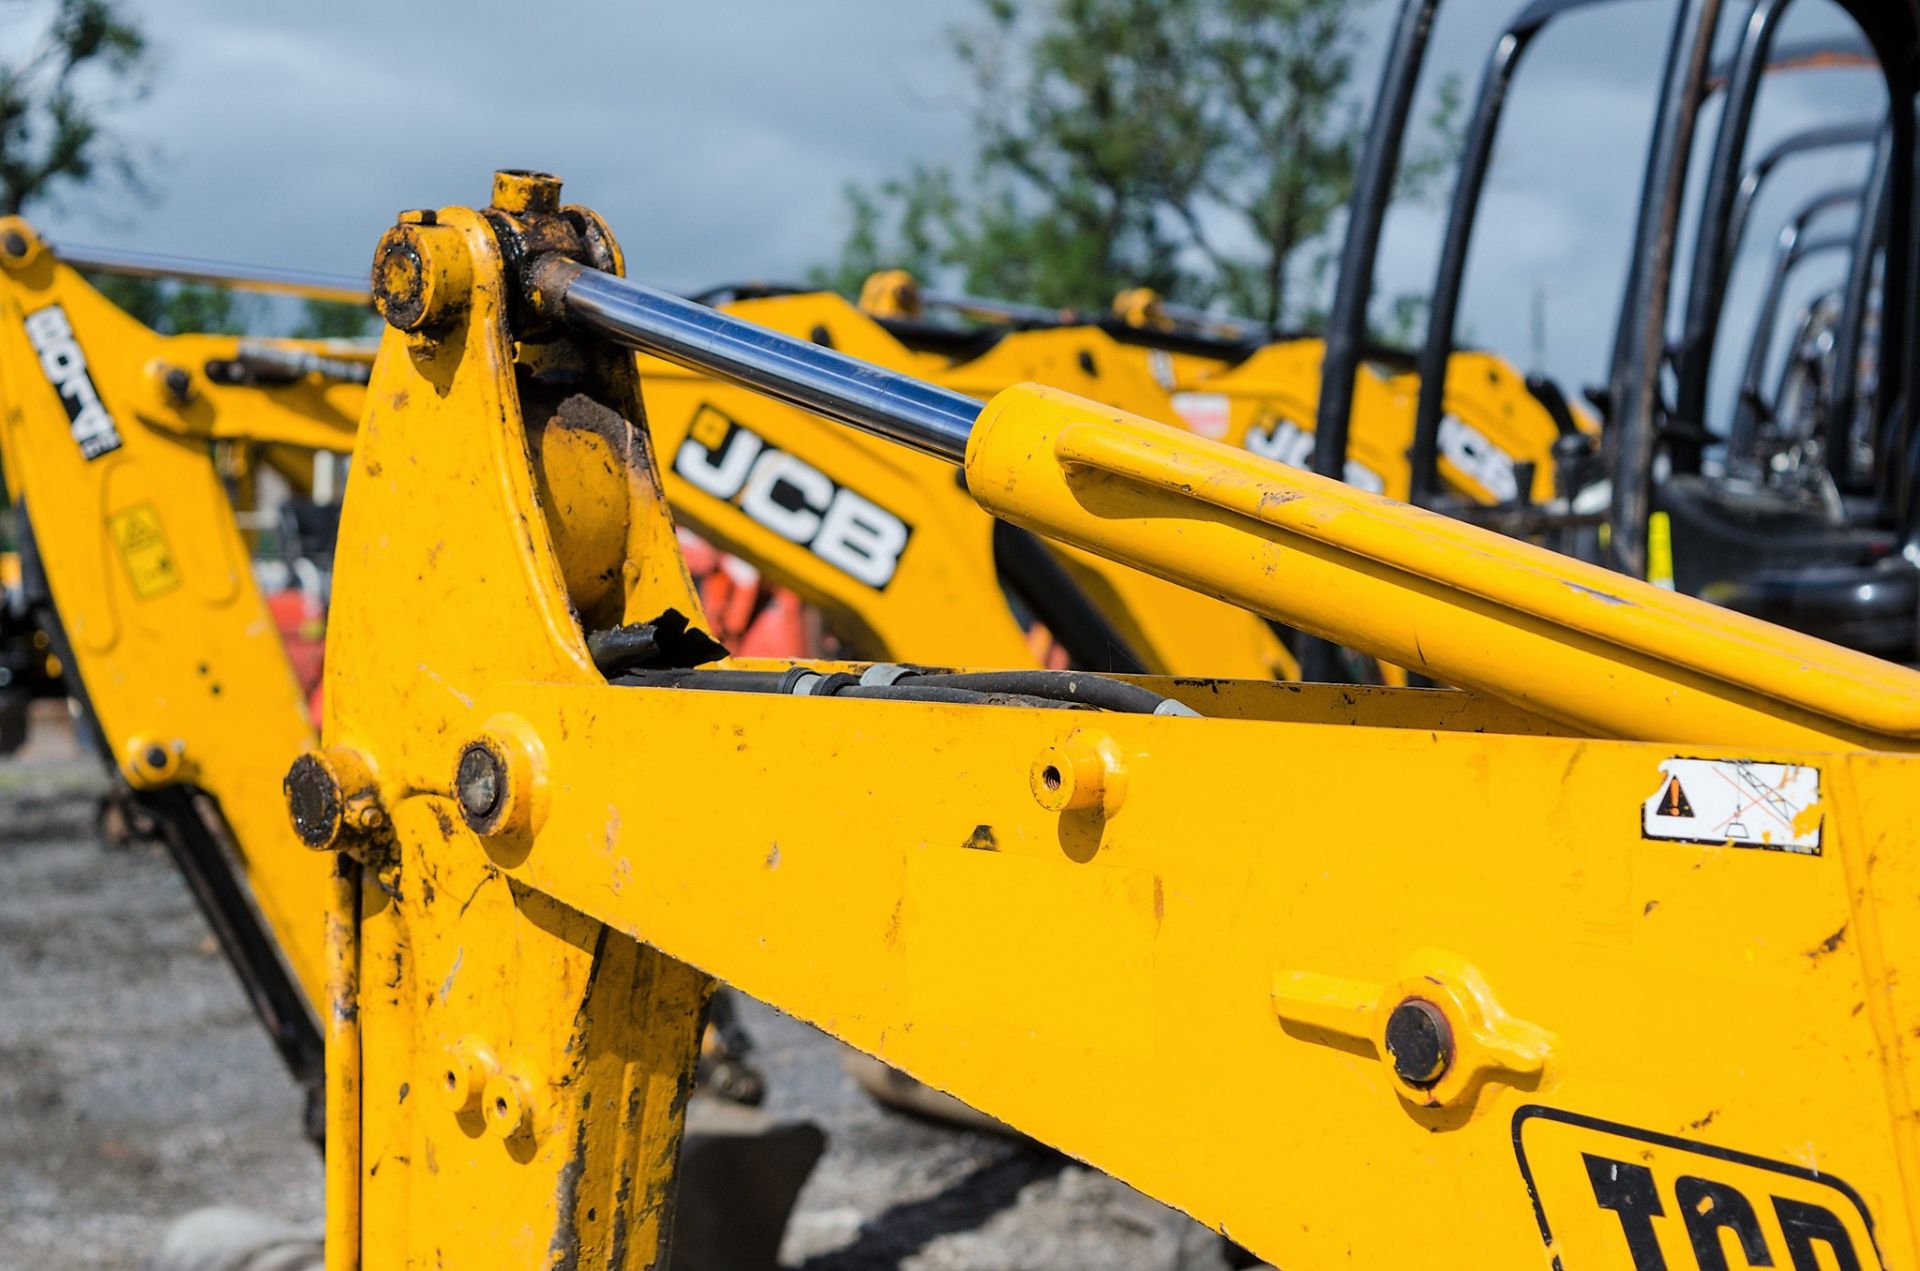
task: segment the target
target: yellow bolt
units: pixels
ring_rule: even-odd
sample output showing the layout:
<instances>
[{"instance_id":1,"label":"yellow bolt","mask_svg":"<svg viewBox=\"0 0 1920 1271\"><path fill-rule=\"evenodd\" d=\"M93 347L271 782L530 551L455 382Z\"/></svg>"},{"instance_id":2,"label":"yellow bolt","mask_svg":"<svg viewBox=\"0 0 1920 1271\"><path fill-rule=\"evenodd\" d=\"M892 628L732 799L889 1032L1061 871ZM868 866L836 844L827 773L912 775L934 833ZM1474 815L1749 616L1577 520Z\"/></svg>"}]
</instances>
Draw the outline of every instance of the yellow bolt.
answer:
<instances>
[{"instance_id":1,"label":"yellow bolt","mask_svg":"<svg viewBox=\"0 0 1920 1271\"><path fill-rule=\"evenodd\" d=\"M557 212L560 206L561 180L551 174L521 170L501 170L494 173L490 204L496 209L516 215Z\"/></svg>"},{"instance_id":2,"label":"yellow bolt","mask_svg":"<svg viewBox=\"0 0 1920 1271\"><path fill-rule=\"evenodd\" d=\"M404 220L387 231L378 245L372 271L372 286L376 308L391 325L403 331L420 332L442 325L468 303L472 282L472 262L460 230L428 220Z\"/></svg>"},{"instance_id":3,"label":"yellow bolt","mask_svg":"<svg viewBox=\"0 0 1920 1271\"><path fill-rule=\"evenodd\" d=\"M525 1082L515 1074L500 1072L494 1074L486 1083L482 1097L482 1112L489 1130L502 1139L511 1139L534 1134L534 1111L532 1097Z\"/></svg>"},{"instance_id":4,"label":"yellow bolt","mask_svg":"<svg viewBox=\"0 0 1920 1271\"><path fill-rule=\"evenodd\" d=\"M1075 733L1062 742L1044 749L1031 765L1029 777L1031 791L1042 808L1054 812L1082 811L1099 808L1110 815L1118 810L1124 791L1124 773L1114 742L1100 734Z\"/></svg>"},{"instance_id":5,"label":"yellow bolt","mask_svg":"<svg viewBox=\"0 0 1920 1271\"><path fill-rule=\"evenodd\" d=\"M40 253L42 243L24 219L17 217L0 218L0 263L10 268L19 268L30 264Z\"/></svg>"},{"instance_id":6,"label":"yellow bolt","mask_svg":"<svg viewBox=\"0 0 1920 1271\"><path fill-rule=\"evenodd\" d=\"M386 816L379 804L377 781L370 761L361 753L349 747L331 747L324 750L310 750L296 758L282 784L296 836L309 848L322 851L341 851L343 837L368 834L386 825Z\"/></svg>"},{"instance_id":7,"label":"yellow bolt","mask_svg":"<svg viewBox=\"0 0 1920 1271\"><path fill-rule=\"evenodd\" d=\"M489 1082L497 1071L497 1064L485 1046L473 1037L464 1037L446 1051L442 1073L437 1084L441 1100L449 1111L460 1114L481 1106Z\"/></svg>"},{"instance_id":8,"label":"yellow bolt","mask_svg":"<svg viewBox=\"0 0 1920 1271\"><path fill-rule=\"evenodd\" d=\"M168 744L152 738L136 736L127 743L125 767L130 783L141 790L166 783L177 776L181 763L181 745L177 742Z\"/></svg>"},{"instance_id":9,"label":"yellow bolt","mask_svg":"<svg viewBox=\"0 0 1920 1271\"><path fill-rule=\"evenodd\" d=\"M488 719L481 733L464 744L455 761L450 792L469 828L485 837L515 837L537 833L543 819L546 798L545 751L536 732L517 716L503 715Z\"/></svg>"},{"instance_id":10,"label":"yellow bolt","mask_svg":"<svg viewBox=\"0 0 1920 1271\"><path fill-rule=\"evenodd\" d=\"M191 404L197 394L193 374L188 368L168 363L162 359L152 359L142 368L151 390L151 401L162 409L179 410Z\"/></svg>"},{"instance_id":11,"label":"yellow bolt","mask_svg":"<svg viewBox=\"0 0 1920 1271\"><path fill-rule=\"evenodd\" d=\"M890 318L912 318L920 316L923 309L922 294L913 275L906 270L892 269L877 272L869 276L862 286L859 304L862 309L875 317Z\"/></svg>"}]
</instances>

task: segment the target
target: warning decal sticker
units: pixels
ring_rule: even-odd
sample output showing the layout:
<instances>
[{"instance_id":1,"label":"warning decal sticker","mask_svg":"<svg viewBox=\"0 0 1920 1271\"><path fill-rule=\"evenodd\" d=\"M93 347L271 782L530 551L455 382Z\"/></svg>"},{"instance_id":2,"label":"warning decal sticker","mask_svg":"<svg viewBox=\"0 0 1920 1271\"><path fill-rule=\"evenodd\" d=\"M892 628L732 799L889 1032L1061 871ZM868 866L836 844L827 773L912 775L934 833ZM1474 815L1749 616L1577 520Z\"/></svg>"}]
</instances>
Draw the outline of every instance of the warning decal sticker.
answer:
<instances>
[{"instance_id":1,"label":"warning decal sticker","mask_svg":"<svg viewBox=\"0 0 1920 1271\"><path fill-rule=\"evenodd\" d=\"M1180 392L1172 395L1170 404L1186 426L1197 435L1217 440L1225 437L1229 429L1231 419L1229 398L1225 394L1210 393Z\"/></svg>"},{"instance_id":2,"label":"warning decal sticker","mask_svg":"<svg viewBox=\"0 0 1920 1271\"><path fill-rule=\"evenodd\" d=\"M1815 855L1820 854L1823 814L1820 804L1820 774L1818 768L1737 760L1714 760L1676 757L1662 762L1658 789L1643 804L1642 828L1645 839L1738 846Z\"/></svg>"},{"instance_id":3,"label":"warning decal sticker","mask_svg":"<svg viewBox=\"0 0 1920 1271\"><path fill-rule=\"evenodd\" d=\"M156 511L151 504L140 504L111 516L109 526L113 539L127 568L136 598L145 601L165 594L180 586L182 578L165 537Z\"/></svg>"}]
</instances>

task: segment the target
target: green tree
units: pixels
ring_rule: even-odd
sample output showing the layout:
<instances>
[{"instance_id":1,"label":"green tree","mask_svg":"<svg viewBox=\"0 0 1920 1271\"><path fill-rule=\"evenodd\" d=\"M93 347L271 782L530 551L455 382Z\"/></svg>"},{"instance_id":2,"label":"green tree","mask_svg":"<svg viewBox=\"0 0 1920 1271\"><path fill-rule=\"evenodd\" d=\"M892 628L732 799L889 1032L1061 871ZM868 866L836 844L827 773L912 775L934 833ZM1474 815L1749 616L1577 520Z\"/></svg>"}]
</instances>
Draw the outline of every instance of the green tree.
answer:
<instances>
[{"instance_id":1,"label":"green tree","mask_svg":"<svg viewBox=\"0 0 1920 1271\"><path fill-rule=\"evenodd\" d=\"M374 333L375 314L369 306L308 299L303 302L301 316L292 333L295 337L315 339L348 339L364 337Z\"/></svg>"},{"instance_id":2,"label":"green tree","mask_svg":"<svg viewBox=\"0 0 1920 1271\"><path fill-rule=\"evenodd\" d=\"M981 21L953 33L953 50L970 74L978 150L964 177L944 168L917 166L906 177L847 192L851 226L838 260L815 279L851 291L870 269L897 265L926 275L957 271L967 289L1055 306L1099 308L1123 287L1144 285L1191 304L1219 303L1278 325L1310 316L1319 299L1298 294L1326 282L1331 228L1351 189L1366 118L1353 73L1363 5L1340 0L983 0ZM1459 94L1449 81L1427 133L1402 164L1403 192L1419 192L1445 164Z\"/></svg>"},{"instance_id":3,"label":"green tree","mask_svg":"<svg viewBox=\"0 0 1920 1271\"><path fill-rule=\"evenodd\" d=\"M55 0L45 29L21 58L0 65L0 212L16 214L67 189L88 184L106 173L131 183L138 180L137 165L130 149L107 127L107 118L146 94L147 44L141 29L110 0Z\"/></svg>"},{"instance_id":4,"label":"green tree","mask_svg":"<svg viewBox=\"0 0 1920 1271\"><path fill-rule=\"evenodd\" d=\"M233 334L248 332L260 315L256 299L221 287L205 284L90 273L86 279L110 301L149 327L164 334L194 333Z\"/></svg>"}]
</instances>

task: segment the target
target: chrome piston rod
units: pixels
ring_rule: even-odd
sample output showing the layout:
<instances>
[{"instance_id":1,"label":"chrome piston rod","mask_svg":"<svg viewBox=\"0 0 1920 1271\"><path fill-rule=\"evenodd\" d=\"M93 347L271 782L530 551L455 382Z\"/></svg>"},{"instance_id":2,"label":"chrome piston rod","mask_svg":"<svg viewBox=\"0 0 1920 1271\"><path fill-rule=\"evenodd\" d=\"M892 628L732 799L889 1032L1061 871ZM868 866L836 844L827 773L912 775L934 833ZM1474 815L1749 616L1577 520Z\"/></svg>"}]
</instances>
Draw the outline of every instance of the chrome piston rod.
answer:
<instances>
[{"instance_id":1,"label":"chrome piston rod","mask_svg":"<svg viewBox=\"0 0 1920 1271\"><path fill-rule=\"evenodd\" d=\"M983 407L979 400L897 373L883 370L818 345L790 337L671 294L554 255L536 260L526 277L542 311L564 316L569 324L621 346L744 385L780 401L856 429L954 463L962 462L971 430Z\"/></svg>"},{"instance_id":2,"label":"chrome piston rod","mask_svg":"<svg viewBox=\"0 0 1920 1271\"><path fill-rule=\"evenodd\" d=\"M132 277L203 283L243 290L294 295L346 304L371 305L370 287L364 280L313 272L234 264L225 262L129 250L52 243L53 255L69 266L82 271Z\"/></svg>"}]
</instances>

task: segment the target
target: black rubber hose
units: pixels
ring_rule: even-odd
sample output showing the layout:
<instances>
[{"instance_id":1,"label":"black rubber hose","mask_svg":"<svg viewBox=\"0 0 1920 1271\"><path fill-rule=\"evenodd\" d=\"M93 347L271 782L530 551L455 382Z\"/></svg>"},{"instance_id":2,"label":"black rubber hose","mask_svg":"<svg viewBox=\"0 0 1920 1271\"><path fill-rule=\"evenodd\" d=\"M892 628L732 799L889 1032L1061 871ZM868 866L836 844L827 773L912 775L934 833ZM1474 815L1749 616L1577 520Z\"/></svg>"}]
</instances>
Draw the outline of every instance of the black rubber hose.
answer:
<instances>
[{"instance_id":1,"label":"black rubber hose","mask_svg":"<svg viewBox=\"0 0 1920 1271\"><path fill-rule=\"evenodd\" d=\"M1078 704L1056 698L983 691L920 684L916 682L904 682L891 685L856 685L840 689L831 696L875 700L915 701L957 704L1007 706L1046 709L1075 709Z\"/></svg>"},{"instance_id":2,"label":"black rubber hose","mask_svg":"<svg viewBox=\"0 0 1920 1271\"><path fill-rule=\"evenodd\" d=\"M1169 702L1167 698L1131 683L1074 671L1012 670L914 676L907 682L914 686L939 686L968 689L978 692L1008 693L1064 701L1117 712L1153 714Z\"/></svg>"},{"instance_id":3,"label":"black rubber hose","mask_svg":"<svg viewBox=\"0 0 1920 1271\"><path fill-rule=\"evenodd\" d=\"M781 691L787 671L760 671L693 669L660 669L633 672L612 678L609 683L618 686L772 693Z\"/></svg>"}]
</instances>

